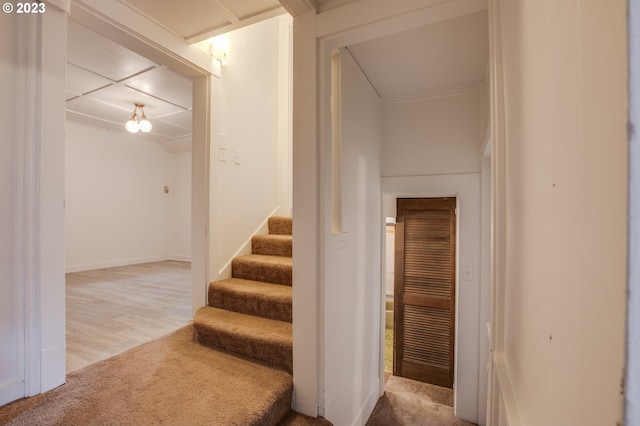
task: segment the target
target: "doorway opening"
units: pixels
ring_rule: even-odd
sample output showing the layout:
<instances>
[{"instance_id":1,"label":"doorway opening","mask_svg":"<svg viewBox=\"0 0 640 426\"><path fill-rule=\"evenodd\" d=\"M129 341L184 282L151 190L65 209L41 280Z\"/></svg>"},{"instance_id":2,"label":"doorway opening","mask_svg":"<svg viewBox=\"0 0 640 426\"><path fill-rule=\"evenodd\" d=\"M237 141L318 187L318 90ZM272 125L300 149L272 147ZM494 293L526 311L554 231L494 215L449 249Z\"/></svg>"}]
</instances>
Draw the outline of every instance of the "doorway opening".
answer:
<instances>
[{"instance_id":1,"label":"doorway opening","mask_svg":"<svg viewBox=\"0 0 640 426\"><path fill-rule=\"evenodd\" d=\"M456 197L440 198L397 198L397 217L386 217L385 222L385 333L384 368L386 381L392 376L408 378L432 385L425 388L427 393L432 392L452 402L454 372L456 244Z\"/></svg>"},{"instance_id":2,"label":"doorway opening","mask_svg":"<svg viewBox=\"0 0 640 426\"><path fill-rule=\"evenodd\" d=\"M191 78L168 68L165 64L147 58L77 22L68 21L68 36L65 159L65 179L66 325L67 371L74 370L161 336L189 323L191 316L191 206L193 83ZM152 126L149 132L128 133L124 126L135 103L145 104L144 111Z\"/></svg>"}]
</instances>

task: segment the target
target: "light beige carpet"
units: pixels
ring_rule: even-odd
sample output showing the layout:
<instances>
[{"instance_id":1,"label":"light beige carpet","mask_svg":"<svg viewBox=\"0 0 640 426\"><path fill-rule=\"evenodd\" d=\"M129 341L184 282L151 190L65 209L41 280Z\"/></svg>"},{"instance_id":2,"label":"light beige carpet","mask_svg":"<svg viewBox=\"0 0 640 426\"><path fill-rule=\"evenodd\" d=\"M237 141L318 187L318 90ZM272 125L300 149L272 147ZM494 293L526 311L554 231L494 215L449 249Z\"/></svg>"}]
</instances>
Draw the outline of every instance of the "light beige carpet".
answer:
<instances>
[{"instance_id":1,"label":"light beige carpet","mask_svg":"<svg viewBox=\"0 0 640 426\"><path fill-rule=\"evenodd\" d=\"M400 377L386 375L385 393L378 401L371 415L366 424L368 426L402 426L406 425L437 426L470 426L474 424L459 419L454 416L452 407L453 403L452 392L448 389Z\"/></svg>"},{"instance_id":2,"label":"light beige carpet","mask_svg":"<svg viewBox=\"0 0 640 426\"><path fill-rule=\"evenodd\" d=\"M209 348L192 341L193 327L187 326L167 336L140 346L124 353L70 373L66 384L42 395L22 400L0 407L0 425L141 425L160 424L177 425L275 425L290 411L293 378L285 371Z\"/></svg>"}]
</instances>

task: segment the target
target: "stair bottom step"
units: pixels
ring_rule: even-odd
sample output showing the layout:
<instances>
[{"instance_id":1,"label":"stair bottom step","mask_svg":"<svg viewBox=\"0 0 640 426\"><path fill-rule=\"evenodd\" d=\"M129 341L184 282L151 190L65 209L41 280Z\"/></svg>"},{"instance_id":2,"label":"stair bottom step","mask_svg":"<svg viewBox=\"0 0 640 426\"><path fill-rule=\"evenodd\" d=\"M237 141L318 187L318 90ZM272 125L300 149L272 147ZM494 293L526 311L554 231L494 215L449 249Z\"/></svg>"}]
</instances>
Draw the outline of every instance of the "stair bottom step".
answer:
<instances>
[{"instance_id":1,"label":"stair bottom step","mask_svg":"<svg viewBox=\"0 0 640 426\"><path fill-rule=\"evenodd\" d=\"M274 365L292 373L292 327L291 323L243 314L209 306L204 306L197 311L194 320L194 326L198 342L205 345L216 347Z\"/></svg>"}]
</instances>

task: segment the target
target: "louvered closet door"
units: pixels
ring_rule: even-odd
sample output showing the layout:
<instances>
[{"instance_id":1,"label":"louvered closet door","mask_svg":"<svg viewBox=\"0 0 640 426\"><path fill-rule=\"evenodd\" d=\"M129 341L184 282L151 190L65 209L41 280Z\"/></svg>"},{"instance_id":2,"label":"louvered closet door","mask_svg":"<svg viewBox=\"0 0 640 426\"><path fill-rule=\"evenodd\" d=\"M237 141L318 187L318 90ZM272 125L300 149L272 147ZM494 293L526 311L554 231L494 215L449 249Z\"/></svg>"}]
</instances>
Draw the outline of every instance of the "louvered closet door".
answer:
<instances>
[{"instance_id":1,"label":"louvered closet door","mask_svg":"<svg viewBox=\"0 0 640 426\"><path fill-rule=\"evenodd\" d=\"M433 199L398 199L395 252L395 316L394 375L400 376L451 388L453 383L455 296L455 209L456 201L454 197Z\"/></svg>"}]
</instances>

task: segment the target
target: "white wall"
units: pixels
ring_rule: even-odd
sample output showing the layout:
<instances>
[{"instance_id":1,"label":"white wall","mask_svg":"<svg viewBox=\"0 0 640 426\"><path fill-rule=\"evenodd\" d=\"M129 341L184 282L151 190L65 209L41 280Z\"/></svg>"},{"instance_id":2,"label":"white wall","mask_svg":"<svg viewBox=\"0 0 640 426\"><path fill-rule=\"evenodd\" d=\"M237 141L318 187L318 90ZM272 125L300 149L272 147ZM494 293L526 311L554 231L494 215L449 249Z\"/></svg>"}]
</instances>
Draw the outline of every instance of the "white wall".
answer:
<instances>
[{"instance_id":1,"label":"white wall","mask_svg":"<svg viewBox=\"0 0 640 426\"><path fill-rule=\"evenodd\" d=\"M0 18L0 91L5 94L0 105L0 126L4 129L2 142L0 144L0 236L0 291L3 296L0 300L0 339L3 343L0 347L0 405L24 396L24 366L22 362L24 355L24 325L20 319L23 317L24 304L18 302L23 298L24 289L18 285L16 274L16 239L14 235L17 225L15 216L17 209L15 205L18 174L15 166L16 150L16 116L15 107L17 76L17 54L18 48L16 42L18 21L8 14L2 14Z\"/></svg>"},{"instance_id":2,"label":"white wall","mask_svg":"<svg viewBox=\"0 0 640 426\"><path fill-rule=\"evenodd\" d=\"M452 96L426 99L409 102L385 104L384 117L383 176L417 176L427 174L475 173L480 171L481 148L480 133L480 92L473 92Z\"/></svg>"},{"instance_id":3,"label":"white wall","mask_svg":"<svg viewBox=\"0 0 640 426\"><path fill-rule=\"evenodd\" d=\"M323 348L320 313L323 298L319 289L319 258L321 253L319 229L319 202L320 184L318 178L320 163L318 156L317 126L318 72L318 45L316 37L316 13L312 10L295 18L293 29L293 108L295 112L293 119L293 171L292 193L295 207L293 211L293 233L296 237L296 242L293 246L293 354L294 406L296 411L316 417L325 404L322 384L324 371L321 352Z\"/></svg>"},{"instance_id":4,"label":"white wall","mask_svg":"<svg viewBox=\"0 0 640 426\"><path fill-rule=\"evenodd\" d=\"M191 186L192 156L190 151L186 153L174 154L171 159L172 181L170 188L171 209L172 215L170 228L172 232L170 241L169 256L171 259L187 261L191 259Z\"/></svg>"},{"instance_id":5,"label":"white wall","mask_svg":"<svg viewBox=\"0 0 640 426\"><path fill-rule=\"evenodd\" d=\"M365 424L379 396L381 300L381 259L383 223L380 208L381 203L380 170L382 106L378 98L347 55L343 54L341 78L342 84L342 193L343 233L332 235L330 223L325 227L324 322L324 361L325 417L336 425ZM327 201L325 217L331 218L331 206ZM325 190L326 200L331 200L330 184ZM331 158L329 149L324 158Z\"/></svg>"},{"instance_id":6,"label":"white wall","mask_svg":"<svg viewBox=\"0 0 640 426\"><path fill-rule=\"evenodd\" d=\"M494 204L499 248L497 260L493 333L496 338L494 351L498 390L504 424L587 425L621 424L625 357L625 318L627 255L627 1L531 2L501 0L492 2L494 29L492 49L497 55L492 66L500 89L494 99L497 122L493 128L496 195L504 204Z\"/></svg>"},{"instance_id":7,"label":"white wall","mask_svg":"<svg viewBox=\"0 0 640 426\"><path fill-rule=\"evenodd\" d=\"M221 67L221 78L212 80L213 141L211 152L211 201L210 208L211 234L211 262L210 279L216 279L233 258L248 242L269 216L279 211L279 200L288 203L279 192L279 167L288 167L279 161L279 110L290 111L290 107L281 108L280 102L289 103L290 78L280 79L279 72L289 73L288 67L282 68L279 58L281 48L289 55L289 32L280 31L280 25L290 26L290 17L277 17L228 33L230 56L229 63ZM226 161L220 160L220 149L225 149ZM280 37L286 37L286 43L280 43ZM235 154L239 153L239 165L235 160Z\"/></svg>"},{"instance_id":8,"label":"white wall","mask_svg":"<svg viewBox=\"0 0 640 426\"><path fill-rule=\"evenodd\" d=\"M1 90L4 95L0 108L3 132L1 151L0 217L1 245L0 292L3 296L0 305L0 342L0 404L48 390L63 383L65 378L63 230L64 226L64 181L63 176L64 152L64 111L66 39L66 13L47 3L47 14L35 15L4 14L0 19L1 34L0 63Z\"/></svg>"},{"instance_id":9,"label":"white wall","mask_svg":"<svg viewBox=\"0 0 640 426\"><path fill-rule=\"evenodd\" d=\"M456 196L458 204L457 296L455 358L455 400L454 407L456 416L474 422L482 423L483 419L478 418L479 408L485 405L486 392L478 387L480 370L479 338L486 336L486 318L483 322L480 317L481 290L480 277L480 206L481 134L481 106L479 91L444 97L419 99L412 102L388 103L384 105L383 177L382 181L384 196L383 215L396 217L396 201L398 197L431 197ZM462 280L460 271L466 267L472 267L472 280Z\"/></svg>"},{"instance_id":10,"label":"white wall","mask_svg":"<svg viewBox=\"0 0 640 426\"><path fill-rule=\"evenodd\" d=\"M631 125L637 130L630 135L630 190L629 201L630 205L629 242L629 287L627 323L627 371L625 400L626 404L625 424L629 426L640 426L640 231L639 222L640 202L640 150L638 149L640 141L640 90L640 4L636 2L629 2L629 21L630 64L629 115Z\"/></svg>"},{"instance_id":11,"label":"white wall","mask_svg":"<svg viewBox=\"0 0 640 426\"><path fill-rule=\"evenodd\" d=\"M388 225L385 234L385 295L388 297L394 295L395 285L395 226L392 228Z\"/></svg>"},{"instance_id":12,"label":"white wall","mask_svg":"<svg viewBox=\"0 0 640 426\"><path fill-rule=\"evenodd\" d=\"M136 134L107 130L73 122L67 122L66 155L66 195L66 268L68 272L169 259L176 256L187 261L190 256L190 155L174 158L159 145ZM164 194L164 186L169 186L169 193Z\"/></svg>"}]
</instances>

